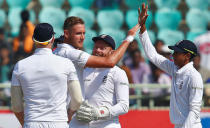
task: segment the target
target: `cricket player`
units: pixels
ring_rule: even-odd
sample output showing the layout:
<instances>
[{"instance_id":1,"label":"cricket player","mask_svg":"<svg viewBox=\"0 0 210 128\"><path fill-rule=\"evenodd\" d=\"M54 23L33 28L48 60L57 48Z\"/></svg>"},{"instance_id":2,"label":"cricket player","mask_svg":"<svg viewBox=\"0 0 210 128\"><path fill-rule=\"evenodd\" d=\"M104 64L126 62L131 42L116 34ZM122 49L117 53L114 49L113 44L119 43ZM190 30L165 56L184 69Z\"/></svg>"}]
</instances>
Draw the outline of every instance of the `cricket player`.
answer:
<instances>
[{"instance_id":1,"label":"cricket player","mask_svg":"<svg viewBox=\"0 0 210 128\"><path fill-rule=\"evenodd\" d=\"M51 48L53 44L54 40L54 33L53 28L50 24L46 23L39 23L35 28L33 36L33 40L36 44L36 48L35 53L31 56L20 61L16 64L12 75L11 90L11 99L12 109L21 124L25 128L68 128L68 117L71 118L71 112L73 112L77 110L82 102L82 97L80 85L78 79L75 68L73 64L70 60L53 54ZM71 100L69 105L67 106L67 95L71 96ZM70 112L69 116L67 113L67 107L69 107L68 111Z\"/></svg>"},{"instance_id":2,"label":"cricket player","mask_svg":"<svg viewBox=\"0 0 210 128\"><path fill-rule=\"evenodd\" d=\"M128 35L124 41L122 43L117 50L108 56L102 57L91 55L83 51L82 52L83 47L83 43L85 38L85 26L84 22L81 18L72 16L67 18L64 23L64 42L59 43L57 44L57 48L55 49L54 54L70 59L74 64L77 71L78 76L82 90L83 98L85 98L84 90L83 83L84 85L83 78L83 71L85 67L104 68L110 68L115 66L121 58L125 52L131 41L132 42L133 40L135 35L139 28L138 24L128 31Z\"/></svg>"},{"instance_id":3,"label":"cricket player","mask_svg":"<svg viewBox=\"0 0 210 128\"><path fill-rule=\"evenodd\" d=\"M168 47L174 51L173 56L174 62L167 59L161 55L157 53L151 42L145 27L145 23L144 19L148 17L147 12L148 7L145 7L145 4L142 4L142 12L139 11L139 23L141 27L139 36L144 49L146 55L152 63L172 76L171 96L170 99L170 118L171 122L175 125L175 128L201 128L200 114L203 92L203 84L201 76L193 66L192 59L197 55L197 49L195 45L191 41L187 40L183 40L177 43L173 46Z\"/></svg>"},{"instance_id":4,"label":"cricket player","mask_svg":"<svg viewBox=\"0 0 210 128\"><path fill-rule=\"evenodd\" d=\"M117 66L112 67L114 68L86 68L83 75L84 79L85 99L89 103L82 104L80 108L77 112L77 119L83 122L87 122L87 128L121 128L118 117L119 115L127 113L129 108L129 94L128 79L125 72ZM93 50L93 55L98 56L103 56L101 57L108 56L115 48L115 42L110 35L103 35L96 37L94 37L93 40L95 42ZM81 124L70 123L70 128L78 128L82 127Z\"/></svg>"}]
</instances>

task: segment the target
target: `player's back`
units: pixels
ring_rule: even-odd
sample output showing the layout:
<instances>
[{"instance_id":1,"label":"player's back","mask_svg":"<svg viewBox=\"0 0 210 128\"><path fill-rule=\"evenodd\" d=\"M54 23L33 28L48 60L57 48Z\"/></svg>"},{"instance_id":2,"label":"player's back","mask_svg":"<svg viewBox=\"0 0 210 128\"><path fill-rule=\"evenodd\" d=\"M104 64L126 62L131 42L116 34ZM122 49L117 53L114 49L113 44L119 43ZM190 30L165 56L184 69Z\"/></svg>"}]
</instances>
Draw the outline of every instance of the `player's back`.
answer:
<instances>
[{"instance_id":1,"label":"player's back","mask_svg":"<svg viewBox=\"0 0 210 128\"><path fill-rule=\"evenodd\" d=\"M66 104L67 92L67 82L69 73L75 71L73 64L70 60L54 55L50 49L44 48L36 49L35 54L29 57L18 62L16 66L18 70L18 75L23 92L25 104L25 110L24 108L25 117L25 121L67 121L66 107L67 103Z\"/></svg>"}]
</instances>

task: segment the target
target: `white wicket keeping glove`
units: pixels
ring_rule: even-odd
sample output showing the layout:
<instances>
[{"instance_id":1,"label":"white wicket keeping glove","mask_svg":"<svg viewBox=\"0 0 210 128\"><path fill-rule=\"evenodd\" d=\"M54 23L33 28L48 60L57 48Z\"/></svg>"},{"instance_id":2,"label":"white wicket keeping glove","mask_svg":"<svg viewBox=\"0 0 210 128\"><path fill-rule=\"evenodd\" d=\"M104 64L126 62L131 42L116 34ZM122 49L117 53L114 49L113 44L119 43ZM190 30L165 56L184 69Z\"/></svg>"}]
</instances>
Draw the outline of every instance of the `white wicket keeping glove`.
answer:
<instances>
[{"instance_id":1,"label":"white wicket keeping glove","mask_svg":"<svg viewBox=\"0 0 210 128\"><path fill-rule=\"evenodd\" d=\"M78 111L77 109L77 115L76 113L77 120L84 122L88 122L87 123L94 120L99 120L106 119L110 117L110 113L107 107L104 106L99 108L94 107L88 104L86 100L85 102L83 102L79 109Z\"/></svg>"}]
</instances>

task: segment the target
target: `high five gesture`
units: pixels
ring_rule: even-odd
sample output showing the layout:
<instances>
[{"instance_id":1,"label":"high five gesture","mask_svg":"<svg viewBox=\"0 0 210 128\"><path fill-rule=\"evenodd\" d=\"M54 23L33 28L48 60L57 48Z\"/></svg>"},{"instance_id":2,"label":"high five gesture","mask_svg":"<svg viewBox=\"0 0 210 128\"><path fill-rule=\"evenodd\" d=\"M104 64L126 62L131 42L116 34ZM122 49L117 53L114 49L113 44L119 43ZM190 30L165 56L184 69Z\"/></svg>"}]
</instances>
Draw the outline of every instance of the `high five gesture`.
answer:
<instances>
[{"instance_id":1,"label":"high five gesture","mask_svg":"<svg viewBox=\"0 0 210 128\"><path fill-rule=\"evenodd\" d=\"M146 4L144 2L142 5L142 12L139 7L138 9L138 14L139 14L138 18L138 22L141 27L141 31L139 32L143 33L146 29L145 23L148 16L147 12L148 8L149 7L144 5Z\"/></svg>"}]
</instances>

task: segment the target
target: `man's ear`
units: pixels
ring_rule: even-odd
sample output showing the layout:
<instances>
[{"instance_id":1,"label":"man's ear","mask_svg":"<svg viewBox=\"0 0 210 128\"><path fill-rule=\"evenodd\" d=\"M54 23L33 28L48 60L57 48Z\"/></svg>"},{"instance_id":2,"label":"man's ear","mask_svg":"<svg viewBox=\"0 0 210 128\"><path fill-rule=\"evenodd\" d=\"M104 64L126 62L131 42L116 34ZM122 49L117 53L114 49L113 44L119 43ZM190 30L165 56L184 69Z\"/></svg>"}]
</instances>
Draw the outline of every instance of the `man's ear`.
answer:
<instances>
[{"instance_id":1,"label":"man's ear","mask_svg":"<svg viewBox=\"0 0 210 128\"><path fill-rule=\"evenodd\" d=\"M190 60L191 56L190 52L189 54L188 52L186 55L189 60Z\"/></svg>"},{"instance_id":2,"label":"man's ear","mask_svg":"<svg viewBox=\"0 0 210 128\"><path fill-rule=\"evenodd\" d=\"M51 41L52 45L53 44L55 39L54 34L53 37Z\"/></svg>"},{"instance_id":3,"label":"man's ear","mask_svg":"<svg viewBox=\"0 0 210 128\"><path fill-rule=\"evenodd\" d=\"M71 33L67 30L64 30L64 36L67 40L69 38L70 34Z\"/></svg>"}]
</instances>

